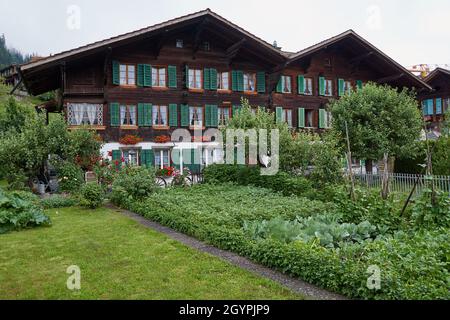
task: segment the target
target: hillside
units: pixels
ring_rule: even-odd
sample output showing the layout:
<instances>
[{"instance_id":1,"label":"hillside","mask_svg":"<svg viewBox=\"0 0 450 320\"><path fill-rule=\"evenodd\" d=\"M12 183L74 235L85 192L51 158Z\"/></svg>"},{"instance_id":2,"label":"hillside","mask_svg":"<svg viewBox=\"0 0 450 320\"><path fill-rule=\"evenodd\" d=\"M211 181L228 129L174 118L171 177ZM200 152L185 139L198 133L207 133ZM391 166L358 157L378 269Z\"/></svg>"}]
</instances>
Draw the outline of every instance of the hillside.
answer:
<instances>
[{"instance_id":1,"label":"hillside","mask_svg":"<svg viewBox=\"0 0 450 320\"><path fill-rule=\"evenodd\" d=\"M19 51L13 48L8 48L6 44L6 40L4 35L0 35L0 69L14 63L16 63L20 64L28 61L31 57L31 55L25 55L23 54Z\"/></svg>"}]
</instances>

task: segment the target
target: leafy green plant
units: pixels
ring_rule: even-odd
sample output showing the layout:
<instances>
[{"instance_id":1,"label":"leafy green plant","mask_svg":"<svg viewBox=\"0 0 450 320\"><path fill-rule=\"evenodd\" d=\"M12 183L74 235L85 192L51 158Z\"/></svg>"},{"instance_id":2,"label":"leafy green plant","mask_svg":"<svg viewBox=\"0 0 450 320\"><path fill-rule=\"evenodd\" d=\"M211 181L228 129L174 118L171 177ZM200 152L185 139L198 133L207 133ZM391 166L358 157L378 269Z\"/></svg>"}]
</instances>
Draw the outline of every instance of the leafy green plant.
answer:
<instances>
[{"instance_id":1,"label":"leafy green plant","mask_svg":"<svg viewBox=\"0 0 450 320\"><path fill-rule=\"evenodd\" d=\"M420 197L414 201L411 217L412 221L416 228L426 228L428 229L440 227L450 228L450 198L448 194L441 191L436 191L436 195L433 204L432 197L432 191L429 189L425 189Z\"/></svg>"},{"instance_id":2,"label":"leafy green plant","mask_svg":"<svg viewBox=\"0 0 450 320\"><path fill-rule=\"evenodd\" d=\"M95 209L99 207L103 204L104 198L104 190L101 185L97 183L91 182L92 183L87 183L83 185L80 192L81 196L80 205L91 209Z\"/></svg>"},{"instance_id":3,"label":"leafy green plant","mask_svg":"<svg viewBox=\"0 0 450 320\"><path fill-rule=\"evenodd\" d=\"M77 193L80 189L84 181L83 172L80 167L73 163L68 161L57 162L56 166L58 174L59 182L59 187L61 191L66 192L73 193Z\"/></svg>"},{"instance_id":4,"label":"leafy green plant","mask_svg":"<svg viewBox=\"0 0 450 320\"><path fill-rule=\"evenodd\" d=\"M150 195L156 190L155 177L155 171L151 168L128 166L123 166L113 183L112 189L111 200L116 204L121 205L127 203L127 201L141 199Z\"/></svg>"},{"instance_id":5,"label":"leafy green plant","mask_svg":"<svg viewBox=\"0 0 450 320\"><path fill-rule=\"evenodd\" d=\"M30 197L14 193L9 194L5 193L0 189L0 234L15 230L19 230L39 226L50 225L51 223L50 218L46 215L45 215L40 207L30 200Z\"/></svg>"}]
</instances>

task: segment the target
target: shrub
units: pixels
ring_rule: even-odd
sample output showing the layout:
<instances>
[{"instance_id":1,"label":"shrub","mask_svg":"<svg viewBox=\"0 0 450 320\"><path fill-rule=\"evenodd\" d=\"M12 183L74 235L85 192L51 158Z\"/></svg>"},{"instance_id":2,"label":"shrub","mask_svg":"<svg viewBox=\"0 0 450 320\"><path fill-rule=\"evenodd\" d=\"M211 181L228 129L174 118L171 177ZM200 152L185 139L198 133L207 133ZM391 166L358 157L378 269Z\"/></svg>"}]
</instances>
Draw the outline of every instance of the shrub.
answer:
<instances>
[{"instance_id":1,"label":"shrub","mask_svg":"<svg viewBox=\"0 0 450 320\"><path fill-rule=\"evenodd\" d=\"M91 209L95 209L99 207L103 204L104 198L104 191L101 185L96 183L86 183L81 189L81 198L80 205Z\"/></svg>"},{"instance_id":2,"label":"shrub","mask_svg":"<svg viewBox=\"0 0 450 320\"><path fill-rule=\"evenodd\" d=\"M81 186L84 181L83 172L80 167L73 163L68 161L59 162L55 165L57 169L59 180L59 186L60 190L64 192L75 193L79 191Z\"/></svg>"},{"instance_id":3,"label":"shrub","mask_svg":"<svg viewBox=\"0 0 450 320\"><path fill-rule=\"evenodd\" d=\"M412 212L411 219L416 228L426 228L428 229L440 227L450 227L450 198L448 194L440 191L436 191L435 202L433 205L431 191L432 190L426 189L420 197L416 199L412 208Z\"/></svg>"},{"instance_id":4,"label":"shrub","mask_svg":"<svg viewBox=\"0 0 450 320\"><path fill-rule=\"evenodd\" d=\"M78 202L75 198L58 195L52 195L51 197L40 200L40 202L41 206L45 209L57 208L68 207L74 206L78 204Z\"/></svg>"},{"instance_id":5,"label":"shrub","mask_svg":"<svg viewBox=\"0 0 450 320\"><path fill-rule=\"evenodd\" d=\"M311 182L307 179L303 177L295 176L282 172L280 172L272 176L264 176L260 174L260 168L255 166L235 165L220 165L216 164L206 167L204 170L204 178L206 183L224 183L231 182L245 186L250 185L270 189L274 191L279 192L287 196L291 195L304 196L304 197L313 196L314 192L313 193Z\"/></svg>"},{"instance_id":6,"label":"shrub","mask_svg":"<svg viewBox=\"0 0 450 320\"><path fill-rule=\"evenodd\" d=\"M51 223L50 218L43 213L42 209L33 202L30 202L31 198L27 194L28 200L24 199L23 194L21 195L16 193L6 194L0 188L0 234L15 230L19 230L44 225L50 225Z\"/></svg>"},{"instance_id":7,"label":"shrub","mask_svg":"<svg viewBox=\"0 0 450 320\"><path fill-rule=\"evenodd\" d=\"M112 190L111 199L115 204L120 205L127 203L127 201L141 199L148 196L154 192L156 188L155 179L155 172L153 168L123 166L113 183Z\"/></svg>"}]
</instances>

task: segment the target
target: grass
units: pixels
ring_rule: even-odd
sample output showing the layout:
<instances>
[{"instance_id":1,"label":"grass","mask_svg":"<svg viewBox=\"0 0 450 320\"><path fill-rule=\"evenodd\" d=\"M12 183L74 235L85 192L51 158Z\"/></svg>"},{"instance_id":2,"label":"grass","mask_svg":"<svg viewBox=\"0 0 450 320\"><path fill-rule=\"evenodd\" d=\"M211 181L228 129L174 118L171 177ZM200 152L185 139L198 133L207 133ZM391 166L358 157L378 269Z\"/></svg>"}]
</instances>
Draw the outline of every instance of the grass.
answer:
<instances>
[{"instance_id":1,"label":"grass","mask_svg":"<svg viewBox=\"0 0 450 320\"><path fill-rule=\"evenodd\" d=\"M87 210L76 208L48 210L53 222L51 227L20 231L0 236L0 299L298 299L302 298L272 281L259 277L207 254L199 252L161 234L140 225L136 222L110 209ZM65 283L70 275L65 272L69 265L78 265L81 271L81 291L69 291Z\"/></svg>"}]
</instances>

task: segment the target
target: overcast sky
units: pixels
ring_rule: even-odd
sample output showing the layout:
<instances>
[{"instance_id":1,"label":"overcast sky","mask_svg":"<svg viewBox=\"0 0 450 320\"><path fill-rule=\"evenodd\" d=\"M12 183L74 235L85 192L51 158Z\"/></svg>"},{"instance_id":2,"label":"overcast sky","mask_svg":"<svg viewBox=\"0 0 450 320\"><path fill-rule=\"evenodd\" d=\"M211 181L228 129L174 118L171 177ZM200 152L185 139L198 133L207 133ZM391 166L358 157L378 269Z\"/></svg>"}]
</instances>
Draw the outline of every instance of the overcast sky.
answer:
<instances>
[{"instance_id":1,"label":"overcast sky","mask_svg":"<svg viewBox=\"0 0 450 320\"><path fill-rule=\"evenodd\" d=\"M446 0L286 0L225 0L217 1L195 0L157 0L38 0L32 1L0 0L0 32L5 34L8 45L16 48L25 53L36 53L40 55L54 54L62 51L168 20L179 16L208 8L272 44L275 39L285 51L297 51L348 29L354 30L380 49L405 66L422 63L437 64L450 64L450 1Z\"/></svg>"}]
</instances>

